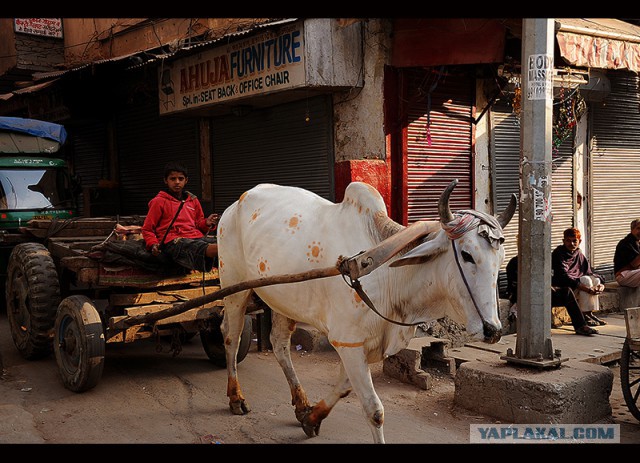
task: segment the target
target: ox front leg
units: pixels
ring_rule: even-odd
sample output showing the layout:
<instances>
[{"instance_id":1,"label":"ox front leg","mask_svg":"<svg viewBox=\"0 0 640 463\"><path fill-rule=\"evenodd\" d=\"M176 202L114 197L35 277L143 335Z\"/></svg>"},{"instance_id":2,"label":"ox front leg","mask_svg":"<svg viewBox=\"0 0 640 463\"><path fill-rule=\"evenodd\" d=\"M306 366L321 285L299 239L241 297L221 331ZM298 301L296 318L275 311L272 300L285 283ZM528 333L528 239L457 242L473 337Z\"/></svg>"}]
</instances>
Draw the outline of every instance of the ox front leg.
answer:
<instances>
[{"instance_id":1,"label":"ox front leg","mask_svg":"<svg viewBox=\"0 0 640 463\"><path fill-rule=\"evenodd\" d=\"M290 388L292 400L292 404L295 408L295 414L298 421L302 423L304 418L309 412L311 408L306 393L299 380L293 365L290 352L291 336L295 329L296 325L295 321L273 311L270 338L274 354L285 376Z\"/></svg>"},{"instance_id":2,"label":"ox front leg","mask_svg":"<svg viewBox=\"0 0 640 463\"><path fill-rule=\"evenodd\" d=\"M251 295L251 291L246 291L229 296L224 299L224 315L221 329L225 345L226 359L228 376L227 393L230 408L233 414L238 415L242 415L251 411L251 410L243 395L238 379L237 370L237 355L240 339L244 324L245 309Z\"/></svg>"}]
</instances>

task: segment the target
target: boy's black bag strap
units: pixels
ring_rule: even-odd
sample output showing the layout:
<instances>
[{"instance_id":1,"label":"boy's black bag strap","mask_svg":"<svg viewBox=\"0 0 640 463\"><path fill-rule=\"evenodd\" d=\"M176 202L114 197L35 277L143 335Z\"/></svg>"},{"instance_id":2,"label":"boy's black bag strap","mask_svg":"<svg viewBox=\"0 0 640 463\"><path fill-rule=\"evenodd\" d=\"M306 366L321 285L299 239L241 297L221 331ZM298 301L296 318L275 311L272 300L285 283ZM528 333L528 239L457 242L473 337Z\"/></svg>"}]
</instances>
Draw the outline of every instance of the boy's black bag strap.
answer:
<instances>
[{"instance_id":1,"label":"boy's black bag strap","mask_svg":"<svg viewBox=\"0 0 640 463\"><path fill-rule=\"evenodd\" d=\"M172 220L163 237L159 245L159 248L162 248L163 245L167 236L179 214L186 201L186 199L180 200L180 204L175 215Z\"/></svg>"}]
</instances>

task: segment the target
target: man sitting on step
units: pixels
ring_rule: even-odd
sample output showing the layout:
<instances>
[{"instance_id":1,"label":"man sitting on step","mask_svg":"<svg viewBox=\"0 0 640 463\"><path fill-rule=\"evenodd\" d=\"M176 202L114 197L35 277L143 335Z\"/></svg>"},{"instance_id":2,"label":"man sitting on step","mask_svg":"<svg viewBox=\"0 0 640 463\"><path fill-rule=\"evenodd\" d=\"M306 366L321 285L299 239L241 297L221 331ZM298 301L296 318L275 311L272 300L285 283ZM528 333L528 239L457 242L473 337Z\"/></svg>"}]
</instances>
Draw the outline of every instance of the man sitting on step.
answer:
<instances>
[{"instance_id":1,"label":"man sitting on step","mask_svg":"<svg viewBox=\"0 0 640 463\"><path fill-rule=\"evenodd\" d=\"M594 273L586 257L579 247L581 240L581 232L575 228L567 228L563 234L563 243L555 248L552 253L552 306L566 306L576 334L585 335L598 334L597 330L588 326L588 321L595 325L606 325L604 321L592 314L595 304L583 296L597 297L604 289L604 278ZM581 291L584 295L578 296ZM582 308L579 301L582 301Z\"/></svg>"},{"instance_id":2,"label":"man sitting on step","mask_svg":"<svg viewBox=\"0 0 640 463\"><path fill-rule=\"evenodd\" d=\"M614 272L616 281L620 286L635 287L640 287L640 217L632 221L630 225L630 232L622 239L618 243L615 250L614 259Z\"/></svg>"}]
</instances>

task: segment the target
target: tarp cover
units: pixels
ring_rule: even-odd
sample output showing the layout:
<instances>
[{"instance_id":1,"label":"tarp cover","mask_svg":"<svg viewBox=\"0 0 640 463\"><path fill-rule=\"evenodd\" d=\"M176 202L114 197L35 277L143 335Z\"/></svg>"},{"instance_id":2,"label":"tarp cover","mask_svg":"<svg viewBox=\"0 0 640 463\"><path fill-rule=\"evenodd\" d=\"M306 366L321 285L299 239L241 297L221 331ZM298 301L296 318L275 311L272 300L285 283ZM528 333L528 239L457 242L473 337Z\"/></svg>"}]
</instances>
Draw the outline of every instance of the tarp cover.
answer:
<instances>
[{"instance_id":1,"label":"tarp cover","mask_svg":"<svg viewBox=\"0 0 640 463\"><path fill-rule=\"evenodd\" d=\"M61 145L65 142L67 135L66 131L63 126L58 124L49 122L32 119L13 117L0 117L0 130L5 130L24 133L35 136L50 139L56 141Z\"/></svg>"}]
</instances>

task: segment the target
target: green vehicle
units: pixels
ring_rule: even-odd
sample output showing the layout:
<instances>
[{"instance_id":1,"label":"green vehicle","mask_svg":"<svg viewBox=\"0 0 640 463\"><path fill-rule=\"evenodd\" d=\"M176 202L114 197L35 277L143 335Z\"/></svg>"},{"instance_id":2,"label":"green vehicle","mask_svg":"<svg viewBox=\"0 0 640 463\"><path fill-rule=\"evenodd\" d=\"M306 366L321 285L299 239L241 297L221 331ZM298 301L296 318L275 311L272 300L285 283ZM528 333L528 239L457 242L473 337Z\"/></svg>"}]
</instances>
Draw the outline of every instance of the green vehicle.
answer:
<instances>
[{"instance_id":1,"label":"green vehicle","mask_svg":"<svg viewBox=\"0 0 640 463\"><path fill-rule=\"evenodd\" d=\"M62 159L55 157L66 140L67 134L62 125L38 120L13 117L0 117L0 292L4 293L7 274L8 259L16 244L34 240L21 231L33 219L53 219L66 220L77 216L77 205L74 193L77 189L77 185L69 174L66 162ZM1 302L5 299L2 293Z\"/></svg>"}]
</instances>

